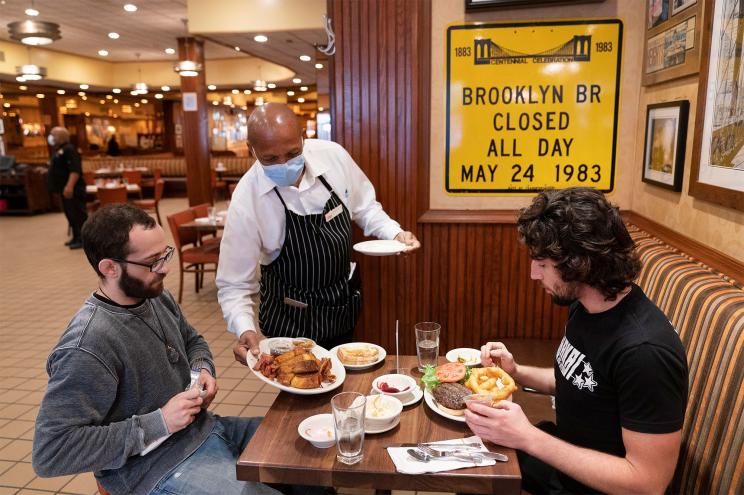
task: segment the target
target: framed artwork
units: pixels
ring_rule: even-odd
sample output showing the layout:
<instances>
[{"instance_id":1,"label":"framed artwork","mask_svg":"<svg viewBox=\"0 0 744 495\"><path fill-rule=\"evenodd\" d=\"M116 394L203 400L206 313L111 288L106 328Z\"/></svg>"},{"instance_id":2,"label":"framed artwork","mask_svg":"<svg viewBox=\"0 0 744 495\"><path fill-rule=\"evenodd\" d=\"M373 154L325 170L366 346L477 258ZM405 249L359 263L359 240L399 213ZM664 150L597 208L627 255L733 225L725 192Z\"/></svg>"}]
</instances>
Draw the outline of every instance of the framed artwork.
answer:
<instances>
[{"instance_id":1,"label":"framed artwork","mask_svg":"<svg viewBox=\"0 0 744 495\"><path fill-rule=\"evenodd\" d=\"M671 0L671 14L672 16L677 14L691 6L696 4L697 0Z\"/></svg>"},{"instance_id":2,"label":"framed artwork","mask_svg":"<svg viewBox=\"0 0 744 495\"><path fill-rule=\"evenodd\" d=\"M647 86L697 73L700 65L700 39L702 27L702 1L692 0L647 0L647 27L645 45L643 84Z\"/></svg>"},{"instance_id":3,"label":"framed artwork","mask_svg":"<svg viewBox=\"0 0 744 495\"><path fill-rule=\"evenodd\" d=\"M642 181L679 192L682 188L689 105L687 100L654 104L647 106L645 142Z\"/></svg>"},{"instance_id":4,"label":"framed artwork","mask_svg":"<svg viewBox=\"0 0 744 495\"><path fill-rule=\"evenodd\" d=\"M702 50L703 56L699 86L689 192L693 197L744 211L744 67L741 56L744 46L744 0L708 0L706 4L705 16L707 20Z\"/></svg>"},{"instance_id":5,"label":"framed artwork","mask_svg":"<svg viewBox=\"0 0 744 495\"><path fill-rule=\"evenodd\" d=\"M467 12L487 10L492 10L500 8L519 7L532 7L556 5L576 4L581 3L599 3L605 0L465 0L465 9Z\"/></svg>"}]
</instances>

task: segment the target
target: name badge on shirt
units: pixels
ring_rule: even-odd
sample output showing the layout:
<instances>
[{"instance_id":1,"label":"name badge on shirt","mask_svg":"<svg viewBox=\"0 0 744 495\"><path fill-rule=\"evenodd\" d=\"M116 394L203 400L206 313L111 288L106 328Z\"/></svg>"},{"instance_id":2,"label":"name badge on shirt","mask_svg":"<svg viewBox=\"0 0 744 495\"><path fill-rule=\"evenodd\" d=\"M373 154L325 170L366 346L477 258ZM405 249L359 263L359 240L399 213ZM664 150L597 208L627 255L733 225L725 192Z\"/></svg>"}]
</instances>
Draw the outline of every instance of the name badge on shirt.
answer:
<instances>
[{"instance_id":1,"label":"name badge on shirt","mask_svg":"<svg viewBox=\"0 0 744 495\"><path fill-rule=\"evenodd\" d=\"M343 205L339 204L338 206L332 209L332 210L325 214L325 218L326 222L329 222L343 211Z\"/></svg>"}]
</instances>

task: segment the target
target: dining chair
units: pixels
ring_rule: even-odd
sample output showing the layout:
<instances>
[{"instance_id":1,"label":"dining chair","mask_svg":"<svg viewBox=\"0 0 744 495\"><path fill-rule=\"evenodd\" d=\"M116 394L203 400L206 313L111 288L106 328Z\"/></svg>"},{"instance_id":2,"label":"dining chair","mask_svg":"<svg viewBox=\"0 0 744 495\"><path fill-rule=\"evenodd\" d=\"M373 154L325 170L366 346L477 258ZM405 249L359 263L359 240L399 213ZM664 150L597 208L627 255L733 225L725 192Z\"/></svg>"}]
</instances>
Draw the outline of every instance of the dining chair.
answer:
<instances>
[{"instance_id":1,"label":"dining chair","mask_svg":"<svg viewBox=\"0 0 744 495\"><path fill-rule=\"evenodd\" d=\"M99 187L96 193L98 201L98 205L101 207L110 204L127 204L127 187L124 185L120 185L115 187Z\"/></svg>"},{"instance_id":2,"label":"dining chair","mask_svg":"<svg viewBox=\"0 0 744 495\"><path fill-rule=\"evenodd\" d=\"M213 168L211 168L211 184L213 192L220 191L220 196L227 195L228 192L227 189L227 182L224 180L218 179L216 170Z\"/></svg>"},{"instance_id":3,"label":"dining chair","mask_svg":"<svg viewBox=\"0 0 744 495\"><path fill-rule=\"evenodd\" d=\"M194 212L190 209L168 215L167 219L178 255L180 272L178 302L181 303L182 299L184 273L195 273L195 291L198 292L203 283L204 273L216 273L219 257L219 244L198 245L199 235L197 230L179 228L180 226L194 220ZM206 265L214 265L214 268L206 268Z\"/></svg>"},{"instance_id":4,"label":"dining chair","mask_svg":"<svg viewBox=\"0 0 744 495\"><path fill-rule=\"evenodd\" d=\"M122 170L122 178L126 180L129 184L135 184L141 187L142 177L142 172L138 170Z\"/></svg>"},{"instance_id":5,"label":"dining chair","mask_svg":"<svg viewBox=\"0 0 744 495\"><path fill-rule=\"evenodd\" d=\"M203 245L219 245L221 241L221 237L217 235L217 229L207 229L203 228L198 231L199 242ZM208 217L208 208L213 205L206 203L201 203L203 204L196 205L190 208L194 215L194 218L201 218Z\"/></svg>"},{"instance_id":6,"label":"dining chair","mask_svg":"<svg viewBox=\"0 0 744 495\"><path fill-rule=\"evenodd\" d=\"M147 187L150 188L154 188L157 181L161 179L162 175L162 169L158 167L153 169L152 177L144 177L141 179L140 186L143 188Z\"/></svg>"},{"instance_id":7,"label":"dining chair","mask_svg":"<svg viewBox=\"0 0 744 495\"><path fill-rule=\"evenodd\" d=\"M132 201L132 204L139 207L148 212L155 212L158 224L162 226L161 219L159 213L159 203L162 198L165 183L164 179L158 179L155 184L154 191L154 197L150 199L141 199Z\"/></svg>"}]
</instances>

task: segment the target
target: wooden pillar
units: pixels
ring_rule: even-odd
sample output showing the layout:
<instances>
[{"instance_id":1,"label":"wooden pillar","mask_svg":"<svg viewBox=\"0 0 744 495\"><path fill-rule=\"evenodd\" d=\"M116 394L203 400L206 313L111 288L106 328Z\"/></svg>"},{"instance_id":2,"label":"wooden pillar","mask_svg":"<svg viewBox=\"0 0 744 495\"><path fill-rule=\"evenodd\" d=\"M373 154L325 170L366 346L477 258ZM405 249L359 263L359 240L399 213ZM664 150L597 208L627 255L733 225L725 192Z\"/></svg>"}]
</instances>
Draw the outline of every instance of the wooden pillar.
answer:
<instances>
[{"instance_id":1,"label":"wooden pillar","mask_svg":"<svg viewBox=\"0 0 744 495\"><path fill-rule=\"evenodd\" d=\"M181 91L184 99L183 110L183 143L187 174L187 194L190 206L205 203L213 203L211 184L208 121L206 94L205 74L203 69L196 77L181 77ZM179 60L191 60L204 67L204 41L191 37L178 38Z\"/></svg>"},{"instance_id":2,"label":"wooden pillar","mask_svg":"<svg viewBox=\"0 0 744 495\"><path fill-rule=\"evenodd\" d=\"M39 103L39 107L45 129L45 136L49 134L52 128L60 125L59 115L59 111L57 107L57 100L56 95L49 93L45 93L45 98L41 99L38 99ZM50 157L53 149L52 147L48 146Z\"/></svg>"}]
</instances>

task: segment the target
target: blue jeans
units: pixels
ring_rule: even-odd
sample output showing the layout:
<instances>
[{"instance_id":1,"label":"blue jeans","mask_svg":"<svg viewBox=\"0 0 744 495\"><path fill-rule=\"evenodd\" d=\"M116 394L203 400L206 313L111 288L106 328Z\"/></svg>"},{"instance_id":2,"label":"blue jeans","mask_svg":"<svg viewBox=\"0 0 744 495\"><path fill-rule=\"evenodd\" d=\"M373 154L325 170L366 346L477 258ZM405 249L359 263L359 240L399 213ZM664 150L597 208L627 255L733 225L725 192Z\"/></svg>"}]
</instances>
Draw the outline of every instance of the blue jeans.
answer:
<instances>
[{"instance_id":1,"label":"blue jeans","mask_svg":"<svg viewBox=\"0 0 744 495\"><path fill-rule=\"evenodd\" d=\"M210 434L202 445L190 456L184 460L164 476L152 491L150 495L209 495L218 493L222 495L280 495L279 491L257 482L237 481L235 472L237 459L259 426L261 418L226 417L215 416L215 424Z\"/></svg>"}]
</instances>

